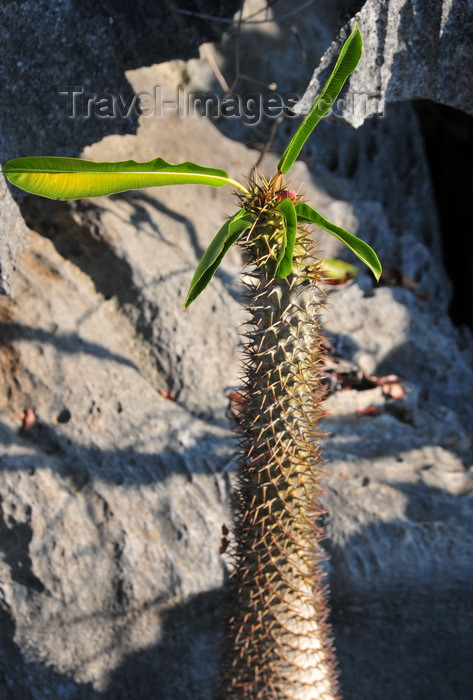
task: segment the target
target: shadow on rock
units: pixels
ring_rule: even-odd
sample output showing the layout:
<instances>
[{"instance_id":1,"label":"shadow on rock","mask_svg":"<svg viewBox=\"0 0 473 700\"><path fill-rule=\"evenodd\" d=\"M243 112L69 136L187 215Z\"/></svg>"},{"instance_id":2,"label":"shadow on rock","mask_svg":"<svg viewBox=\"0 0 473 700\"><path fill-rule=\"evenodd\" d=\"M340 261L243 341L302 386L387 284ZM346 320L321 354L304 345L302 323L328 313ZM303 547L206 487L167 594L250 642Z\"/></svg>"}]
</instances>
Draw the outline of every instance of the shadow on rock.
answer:
<instances>
[{"instance_id":1,"label":"shadow on rock","mask_svg":"<svg viewBox=\"0 0 473 700\"><path fill-rule=\"evenodd\" d=\"M0 30L3 68L0 158L2 162L14 157L43 154L72 156L80 154L84 147L111 133L135 133L140 112L129 83L124 71L177 58L187 58L196 54L200 43L218 38L226 24L218 21L219 16L230 17L239 7L239 0L229 0L217 6L207 0L185 2L189 14L183 14L170 3L161 3L151 6L144 0L137 0L132 8L125 2L104 2L99 6L91 0L75 1L56 5L46 2L7 2L0 5ZM199 13L218 15L214 23L199 17ZM122 104L118 104L117 96L121 96Z\"/></svg>"},{"instance_id":2,"label":"shadow on rock","mask_svg":"<svg viewBox=\"0 0 473 700\"><path fill-rule=\"evenodd\" d=\"M451 700L466 700L470 697L473 680L472 650L473 644L473 629L471 623L473 612L473 569L471 559L473 523L471 506L473 498L453 496L439 489L396 484L406 497L405 520L373 523L348 538L342 547L328 540L331 571L330 581L332 616L342 682L342 696L350 700L396 700L401 697L407 700L427 700L433 697Z\"/></svg>"},{"instance_id":3,"label":"shadow on rock","mask_svg":"<svg viewBox=\"0 0 473 700\"><path fill-rule=\"evenodd\" d=\"M163 613L161 641L154 647L144 649L125 658L122 664L112 674L106 691L100 695L101 700L211 700L215 686L216 671L220 650L222 630L221 614L222 596L221 590L212 590L200 594L181 604L177 604Z\"/></svg>"}]
</instances>

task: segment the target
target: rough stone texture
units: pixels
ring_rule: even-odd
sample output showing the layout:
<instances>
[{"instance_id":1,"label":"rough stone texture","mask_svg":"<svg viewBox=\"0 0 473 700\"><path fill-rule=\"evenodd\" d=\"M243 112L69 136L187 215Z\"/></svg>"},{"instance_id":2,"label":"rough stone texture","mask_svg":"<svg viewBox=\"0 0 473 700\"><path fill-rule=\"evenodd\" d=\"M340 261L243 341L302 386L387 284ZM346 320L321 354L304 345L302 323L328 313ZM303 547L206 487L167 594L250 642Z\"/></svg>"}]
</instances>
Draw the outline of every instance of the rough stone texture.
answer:
<instances>
[{"instance_id":1,"label":"rough stone texture","mask_svg":"<svg viewBox=\"0 0 473 700\"><path fill-rule=\"evenodd\" d=\"M24 698L209 698L218 647L218 591L226 569L218 553L221 523L228 523L229 475L234 470L235 443L224 416L226 387L238 381L237 326L245 317L237 310L239 257L235 250L223 266L222 274L184 315L179 309L199 252L233 203L228 194L199 189L149 190L73 206L29 200L22 205L35 231L16 279L17 299L3 302L3 369L8 394L3 408L3 580L5 693L27 677ZM429 683L445 683L448 669L468 680L467 668L438 662L429 670L429 681L416 687L410 675L419 638L430 623L430 607L435 604L439 628L470 642L457 612L429 584L434 558L444 591L454 584L463 566L460 585L466 607L470 594L465 553L469 545L467 438L459 416L444 403L466 405L454 390L462 373L463 388L467 395L473 388L473 374L443 313L436 326L429 305L408 292L387 288L366 295L356 282L330 293L329 328L337 347L367 372L396 372L411 380L406 401L388 402L380 390L341 393L331 398L325 450L328 462L329 549L335 627L346 697L374 698L381 681L392 699L408 687L430 689ZM162 155L188 147L191 157L201 161L211 144L218 166L225 158L230 172L246 171L255 157L243 147L220 136L208 121L169 119ZM87 156L141 157L142 149L162 135L163 122L146 122L138 137L111 137L88 151ZM307 196L344 224L355 217L349 205L334 201L313 183L305 165L297 164L293 179L307 183ZM387 631L408 634L409 642L400 662L386 661L391 648ZM18 435L19 413L33 406L38 422L23 435ZM438 529L436 510L447 500L451 528ZM378 650L371 640L369 659L364 646L368 627L372 635L388 636ZM361 690L356 690L358 666L367 663L372 671ZM435 379L436 353L450 361L449 371ZM357 418L356 410L377 404L381 414L375 418ZM388 681L393 665L403 683ZM437 655L451 637L436 640ZM412 549L397 542L401 537L413 539ZM399 604L386 607L392 590ZM419 364L411 367L411 357L420 353ZM178 399L169 401L160 391L168 391ZM417 502L424 504L412 525ZM276 157L268 158L268 170L276 165Z\"/></svg>"},{"instance_id":2,"label":"rough stone texture","mask_svg":"<svg viewBox=\"0 0 473 700\"><path fill-rule=\"evenodd\" d=\"M396 418L384 415L368 427L355 426L352 417L334 424L346 442L336 450L326 449L330 461L327 502L330 514L328 550L330 554L330 578L331 598L344 697L356 700L403 697L410 700L433 697L468 699L473 679L470 654L472 639L470 620L473 608L473 593L471 585L472 475L452 450L429 444L412 448L413 439L418 441L431 416L414 427L396 425ZM401 430L406 448L399 452L391 448L402 443Z\"/></svg>"},{"instance_id":3,"label":"rough stone texture","mask_svg":"<svg viewBox=\"0 0 473 700\"><path fill-rule=\"evenodd\" d=\"M86 144L95 142L106 134L136 132L138 112L133 106L126 117L99 118L87 116L87 108L79 107L79 101L98 94L120 95L124 102L133 91L125 75L126 70L175 58L186 58L198 54L198 47L203 41L215 39L226 25L183 14L169 1L151 4L141 0L134 1L132 11L128 2L101 2L64 0L34 2L14 0L0 4L0 36L2 77L0 92L2 108L0 116L0 164L11 158L38 154L78 156ZM9 295L12 291L9 276L21 248L23 224L11 199L10 192L3 183L1 193L2 205L0 219L0 293ZM229 17L239 6L238 0L222 0L218 3L201 0L192 0L179 6L190 11ZM72 98L76 102L78 117L68 116L67 95L60 90L74 85L83 95ZM21 199L21 192L16 190L15 195Z\"/></svg>"},{"instance_id":4,"label":"rough stone texture","mask_svg":"<svg viewBox=\"0 0 473 700\"><path fill-rule=\"evenodd\" d=\"M86 688L110 693L110 697L128 697L123 689L129 685L129 697L156 697L155 688L161 688L163 697L179 697L177 687L183 687L182 697L208 697L215 642L199 628L187 662L190 671L174 674L168 655L182 649L190 620L199 610L199 626L215 625L215 603L202 594L222 583L223 565L218 553L222 523L229 520L226 505L227 477L234 455L234 440L227 428L199 420L187 409L161 395L146 374L146 346L120 310L116 297L107 300L97 291L91 277L56 251L52 242L34 233L18 277L16 301L2 303L2 369L4 392L2 399L1 571L3 612L12 630L3 648L2 697L18 698L18 681L23 678L30 690L20 697L81 697ZM18 434L20 412L32 408L37 422L26 433ZM133 691L138 657L149 667L141 680L143 691ZM184 603L188 611L179 624L179 609ZM18 650L14 664L8 647Z\"/></svg>"},{"instance_id":5,"label":"rough stone texture","mask_svg":"<svg viewBox=\"0 0 473 700\"><path fill-rule=\"evenodd\" d=\"M12 295L12 276L20 253L26 244L27 238L27 232L25 224L17 205L12 198L8 189L5 179L1 176L0 186L0 294L8 295Z\"/></svg>"},{"instance_id":6,"label":"rough stone texture","mask_svg":"<svg viewBox=\"0 0 473 700\"><path fill-rule=\"evenodd\" d=\"M448 407L456 414L466 434L473 434L473 423L470 408L471 377L472 367L471 344L463 341L463 337L444 314L429 307L425 300L414 293L403 289L382 288L368 294L358 287L354 289L347 286L337 294L332 309L328 311L327 328L337 339L337 346L369 374L389 375L399 373L407 383L414 383L420 393L419 400L433 407L438 406ZM440 426L432 439L441 440ZM443 426L446 430L449 419L445 412Z\"/></svg>"},{"instance_id":7,"label":"rough stone texture","mask_svg":"<svg viewBox=\"0 0 473 700\"><path fill-rule=\"evenodd\" d=\"M78 155L87 144L95 142L105 134L135 131L137 127L137 112L134 108L128 118L88 118L84 116L66 118L66 96L58 91L65 86L80 86L85 95L119 94L126 98L132 91L124 71L176 58L188 58L198 54L198 47L203 41L215 40L225 25L180 13L174 2L147 3L143 0L135 0L132 7L126 1L97 3L92 0L60 0L35 2L14 0L0 5L0 44L2 48L2 83L1 87L2 115L0 119L0 164L11 158L37 154L62 155ZM238 8L238 0L221 0L217 3L204 0L190 0L179 4L180 8L193 12L211 14L218 17L230 17Z\"/></svg>"},{"instance_id":8,"label":"rough stone texture","mask_svg":"<svg viewBox=\"0 0 473 700\"><path fill-rule=\"evenodd\" d=\"M178 187L143 191L71 205L27 198L21 206L30 228L30 243L14 276L15 299L1 298L0 499L0 694L3 700L62 698L77 700L210 700L218 652L220 590L229 562L219 555L221 524L229 524L230 481L235 467L235 440L226 417L228 388L238 383L238 326L244 322L238 276L241 260L233 249L207 291L183 314L180 309L196 261L235 201L226 191ZM469 700L471 693L473 632L469 623L473 611L471 401L473 378L471 337L452 326L446 314L449 288L442 266L437 224L415 121L403 106L392 106L385 118L354 132L334 124L319 126L305 164L298 162L290 178L295 185L304 181L306 196L323 214L362 235L379 250L384 263L398 266L421 285L415 292L393 287L375 288L362 270L356 282L328 290L327 328L338 351L366 373L397 373L406 384L406 397L395 401L378 389L337 392L327 402L332 416L325 421L326 439L329 573L335 634L345 698L355 700L447 698ZM146 160L152 155L225 167L235 179L247 175L258 154L224 137L210 122L169 113L165 119L142 119L137 135L110 136L84 151L89 158ZM147 68L128 74L133 91L160 83L173 90L184 75L210 89L208 68L196 61ZM325 236L320 248L330 255L346 255L337 241ZM262 163L266 173L275 169L277 153ZM37 421L26 431L26 420L34 414ZM375 406L375 414L356 413Z\"/></svg>"},{"instance_id":9,"label":"rough stone texture","mask_svg":"<svg viewBox=\"0 0 473 700\"><path fill-rule=\"evenodd\" d=\"M370 116L383 112L385 102L389 103L417 99L428 99L460 109L473 115L473 92L471 84L471 76L473 69L473 56L471 50L471 36L473 29L473 8L467 0L421 0L414 3L410 0L366 0L366 3L354 3L354 9L359 9L355 16L364 36L364 51L358 70L351 80L345 100L354 107L343 111L343 118L357 128ZM300 110L307 109L326 78L329 67L333 62L348 31L345 26L339 38L325 54L300 105Z\"/></svg>"}]
</instances>

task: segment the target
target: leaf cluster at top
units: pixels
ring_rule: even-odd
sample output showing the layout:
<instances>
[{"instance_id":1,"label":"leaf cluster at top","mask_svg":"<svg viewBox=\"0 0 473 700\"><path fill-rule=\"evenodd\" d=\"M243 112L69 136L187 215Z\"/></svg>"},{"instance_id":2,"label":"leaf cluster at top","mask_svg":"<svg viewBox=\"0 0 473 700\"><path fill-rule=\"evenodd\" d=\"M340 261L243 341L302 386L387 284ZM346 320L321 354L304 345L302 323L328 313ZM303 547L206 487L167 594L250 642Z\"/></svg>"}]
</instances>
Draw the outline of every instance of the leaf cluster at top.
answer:
<instances>
[{"instance_id":1,"label":"leaf cluster at top","mask_svg":"<svg viewBox=\"0 0 473 700\"><path fill-rule=\"evenodd\" d=\"M250 192L240 183L230 178L224 170L199 165L189 161L179 164L171 164L159 157L143 164L132 160L116 162L98 162L81 159L56 157L28 157L12 159L4 165L3 172L11 183L31 193L55 199L71 199L107 195L137 188L178 184L200 184L218 188L227 185L232 185L240 192L243 200L242 208L225 222L205 252L197 267L185 301L185 308L203 291L215 273L228 249L247 232L258 229L258 212L245 208L245 200L250 201ZM274 206L278 216L281 235L274 274L276 278L285 278L292 272L296 233L299 224L313 224L329 232L340 240L369 267L378 280L381 273L381 266L376 254L367 243L327 220L319 213L304 202L293 203L291 197L283 196ZM314 103L287 146L278 164L278 172L271 182L274 197L278 194L277 185L281 176L289 171L299 155L304 144L319 121L332 107L343 86L359 62L362 51L362 36L356 24L343 46L330 76Z\"/></svg>"}]
</instances>

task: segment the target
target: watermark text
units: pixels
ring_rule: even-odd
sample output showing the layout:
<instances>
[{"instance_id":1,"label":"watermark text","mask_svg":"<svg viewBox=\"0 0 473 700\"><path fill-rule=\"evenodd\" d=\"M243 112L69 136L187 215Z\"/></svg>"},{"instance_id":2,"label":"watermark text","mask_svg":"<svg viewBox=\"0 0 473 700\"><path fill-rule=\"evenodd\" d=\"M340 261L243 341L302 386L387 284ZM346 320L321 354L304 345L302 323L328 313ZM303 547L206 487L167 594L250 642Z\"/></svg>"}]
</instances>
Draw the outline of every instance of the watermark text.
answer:
<instances>
[{"instance_id":1,"label":"watermark text","mask_svg":"<svg viewBox=\"0 0 473 700\"><path fill-rule=\"evenodd\" d=\"M255 92L242 95L234 93L220 95L209 93L203 94L177 89L174 98L170 99L168 92L157 86L148 91L123 95L118 93L89 93L81 86L61 86L58 91L64 97L65 113L68 118L81 119L92 119L160 118L172 112L179 117L204 116L212 120L229 119L238 119L248 126L257 126L265 119L290 118L300 117L294 111L294 107L300 98L294 93L283 95L273 92L264 94ZM346 117L348 112L355 109L366 117L376 116L383 113L383 104L379 96L354 93L349 93L346 98L339 98L332 104L318 104L324 112L327 107L337 116Z\"/></svg>"}]
</instances>

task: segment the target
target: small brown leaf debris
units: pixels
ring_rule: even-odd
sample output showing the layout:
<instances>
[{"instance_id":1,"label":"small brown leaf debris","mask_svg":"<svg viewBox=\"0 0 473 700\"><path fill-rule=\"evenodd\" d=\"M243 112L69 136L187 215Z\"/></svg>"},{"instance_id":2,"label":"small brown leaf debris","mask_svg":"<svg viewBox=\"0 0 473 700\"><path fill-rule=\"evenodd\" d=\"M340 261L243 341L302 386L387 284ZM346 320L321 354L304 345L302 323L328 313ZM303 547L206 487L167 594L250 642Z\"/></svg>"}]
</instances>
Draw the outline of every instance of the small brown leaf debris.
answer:
<instances>
[{"instance_id":1,"label":"small brown leaf debris","mask_svg":"<svg viewBox=\"0 0 473 700\"><path fill-rule=\"evenodd\" d=\"M229 531L225 524L223 524L222 527L222 533L221 544L219 550L220 555L223 555L227 550L229 543L228 537Z\"/></svg>"},{"instance_id":2,"label":"small brown leaf debris","mask_svg":"<svg viewBox=\"0 0 473 700\"><path fill-rule=\"evenodd\" d=\"M22 423L20 431L20 434L23 434L30 430L36 421L36 416L34 410L31 408L26 408L21 414L20 418Z\"/></svg>"},{"instance_id":3,"label":"small brown leaf debris","mask_svg":"<svg viewBox=\"0 0 473 700\"><path fill-rule=\"evenodd\" d=\"M174 401L176 400L174 396L169 392L165 390L161 389L159 389L158 392L162 397L168 400Z\"/></svg>"},{"instance_id":4,"label":"small brown leaf debris","mask_svg":"<svg viewBox=\"0 0 473 700\"><path fill-rule=\"evenodd\" d=\"M369 379L377 385L382 387L383 394L384 394L394 399L399 399L403 398L405 394L405 390L398 376L396 375L389 375L382 377L370 376Z\"/></svg>"},{"instance_id":5,"label":"small brown leaf debris","mask_svg":"<svg viewBox=\"0 0 473 700\"><path fill-rule=\"evenodd\" d=\"M380 411L378 407L374 406L368 406L370 407L362 408L356 411L356 415L359 416L376 416L380 415Z\"/></svg>"},{"instance_id":6,"label":"small brown leaf debris","mask_svg":"<svg viewBox=\"0 0 473 700\"><path fill-rule=\"evenodd\" d=\"M380 283L389 286L396 286L412 291L416 291L420 285L411 278L403 273L400 269L393 267L383 268L380 279Z\"/></svg>"},{"instance_id":7,"label":"small brown leaf debris","mask_svg":"<svg viewBox=\"0 0 473 700\"><path fill-rule=\"evenodd\" d=\"M243 417L245 410L245 404L247 397L247 392L243 390L241 391L232 391L226 394L226 396L229 400L230 404L229 408L230 414L237 422Z\"/></svg>"}]
</instances>

